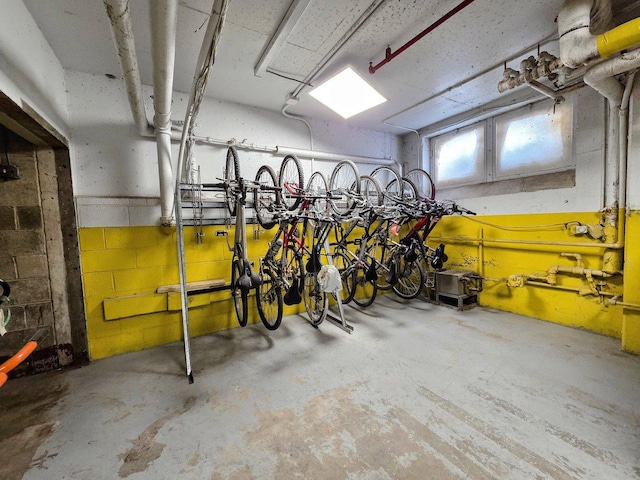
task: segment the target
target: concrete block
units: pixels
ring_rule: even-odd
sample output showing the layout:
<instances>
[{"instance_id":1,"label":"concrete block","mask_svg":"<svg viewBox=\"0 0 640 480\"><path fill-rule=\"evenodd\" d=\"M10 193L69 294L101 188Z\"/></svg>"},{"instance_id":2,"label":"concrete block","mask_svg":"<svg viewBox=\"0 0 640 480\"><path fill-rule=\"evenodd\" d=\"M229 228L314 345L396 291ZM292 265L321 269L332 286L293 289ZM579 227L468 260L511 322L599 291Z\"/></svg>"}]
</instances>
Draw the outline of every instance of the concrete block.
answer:
<instances>
[{"instance_id":1,"label":"concrete block","mask_svg":"<svg viewBox=\"0 0 640 480\"><path fill-rule=\"evenodd\" d=\"M94 272L90 273L85 273L83 276L84 291L86 296L100 295L103 297L113 296L115 289L112 272Z\"/></svg>"},{"instance_id":2,"label":"concrete block","mask_svg":"<svg viewBox=\"0 0 640 480\"><path fill-rule=\"evenodd\" d=\"M164 280L164 272L162 267L151 267L147 268L138 268L130 270L113 272L114 283L116 291L122 292L126 291L139 290L152 287L155 291L155 288L165 283Z\"/></svg>"},{"instance_id":3,"label":"concrete block","mask_svg":"<svg viewBox=\"0 0 640 480\"><path fill-rule=\"evenodd\" d=\"M47 255L23 255L15 257L18 275L19 278L48 277L49 273Z\"/></svg>"},{"instance_id":4,"label":"concrete block","mask_svg":"<svg viewBox=\"0 0 640 480\"><path fill-rule=\"evenodd\" d=\"M0 230L15 230L17 227L15 215L15 211L13 206L0 206Z\"/></svg>"},{"instance_id":5,"label":"concrete block","mask_svg":"<svg viewBox=\"0 0 640 480\"><path fill-rule=\"evenodd\" d=\"M18 227L23 230L36 230L42 228L42 209L38 206L19 206L16 208L18 220Z\"/></svg>"},{"instance_id":6,"label":"concrete block","mask_svg":"<svg viewBox=\"0 0 640 480\"><path fill-rule=\"evenodd\" d=\"M121 249L121 250L86 251L81 253L81 257L82 269L84 273L93 272L132 269L136 267L136 255L134 250Z\"/></svg>"},{"instance_id":7,"label":"concrete block","mask_svg":"<svg viewBox=\"0 0 640 480\"><path fill-rule=\"evenodd\" d=\"M2 255L0 258L0 278L8 282L17 278L17 271L15 263L15 258L12 256Z\"/></svg>"},{"instance_id":8,"label":"concrete block","mask_svg":"<svg viewBox=\"0 0 640 480\"><path fill-rule=\"evenodd\" d=\"M6 254L12 255L35 254L44 254L45 252L43 233L41 231L29 230L17 230L15 231L0 231L0 245L3 245L5 255Z\"/></svg>"},{"instance_id":9,"label":"concrete block","mask_svg":"<svg viewBox=\"0 0 640 480\"><path fill-rule=\"evenodd\" d=\"M17 305L27 305L31 304L51 301L51 297L50 286L48 277L40 277L36 278L18 279L12 282L11 287L11 298L13 303Z\"/></svg>"},{"instance_id":10,"label":"concrete block","mask_svg":"<svg viewBox=\"0 0 640 480\"><path fill-rule=\"evenodd\" d=\"M167 294L153 294L149 295L136 295L124 297L104 299L104 314L106 320L112 320L151 313L159 312L167 310Z\"/></svg>"},{"instance_id":11,"label":"concrete block","mask_svg":"<svg viewBox=\"0 0 640 480\"><path fill-rule=\"evenodd\" d=\"M47 302L45 303L33 304L24 306L25 314L25 318L26 326L29 328L41 327L47 325L54 325L54 319L53 310L51 302Z\"/></svg>"},{"instance_id":12,"label":"concrete block","mask_svg":"<svg viewBox=\"0 0 640 480\"><path fill-rule=\"evenodd\" d=\"M96 250L105 250L104 228L80 228L79 231L79 239L80 247L81 251Z\"/></svg>"},{"instance_id":13,"label":"concrete block","mask_svg":"<svg viewBox=\"0 0 640 480\"><path fill-rule=\"evenodd\" d=\"M11 317L9 321L5 327L8 332L26 329L25 312L25 307L18 305L14 305L12 301L8 306L4 306L2 310L5 310L5 322L6 320L7 311L10 311ZM0 339L0 343L4 342Z\"/></svg>"},{"instance_id":14,"label":"concrete block","mask_svg":"<svg viewBox=\"0 0 640 480\"><path fill-rule=\"evenodd\" d=\"M160 235L159 231L159 227L125 227L121 228L105 228L105 239L106 247L111 249L122 248L137 248L152 247L157 245L157 236Z\"/></svg>"}]
</instances>

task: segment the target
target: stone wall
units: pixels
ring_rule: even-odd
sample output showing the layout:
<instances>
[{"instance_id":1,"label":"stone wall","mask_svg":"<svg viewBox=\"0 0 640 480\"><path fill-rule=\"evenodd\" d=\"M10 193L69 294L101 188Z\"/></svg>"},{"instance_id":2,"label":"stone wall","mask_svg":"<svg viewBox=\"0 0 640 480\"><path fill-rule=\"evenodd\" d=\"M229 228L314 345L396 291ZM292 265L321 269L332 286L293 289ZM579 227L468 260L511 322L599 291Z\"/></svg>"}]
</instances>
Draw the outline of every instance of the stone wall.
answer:
<instances>
[{"instance_id":1,"label":"stone wall","mask_svg":"<svg viewBox=\"0 0 640 480\"><path fill-rule=\"evenodd\" d=\"M48 334L38 347L41 352L50 347L47 355L33 355L37 362L48 364L39 366L43 368L59 365L54 346L60 343L55 331L55 319L50 276L50 263L48 258L45 219L43 213L38 161L35 147L18 136L0 127L0 159L4 164L8 161L19 169L20 180L0 181L0 277L11 286L10 303L11 318L6 328L8 332L0 338L0 358L11 356L24 345L36 331L42 328L48 328ZM24 368L42 369L31 360Z\"/></svg>"}]
</instances>

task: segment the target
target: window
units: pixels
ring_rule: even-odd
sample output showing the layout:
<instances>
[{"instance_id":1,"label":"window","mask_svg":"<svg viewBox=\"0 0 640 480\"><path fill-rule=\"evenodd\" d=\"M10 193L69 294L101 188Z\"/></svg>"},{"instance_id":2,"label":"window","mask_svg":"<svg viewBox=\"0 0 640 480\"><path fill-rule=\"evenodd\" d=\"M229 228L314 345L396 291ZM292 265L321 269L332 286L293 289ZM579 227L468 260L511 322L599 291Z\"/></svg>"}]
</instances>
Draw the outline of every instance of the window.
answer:
<instances>
[{"instance_id":1,"label":"window","mask_svg":"<svg viewBox=\"0 0 640 480\"><path fill-rule=\"evenodd\" d=\"M484 180L484 158L485 149L484 145L485 133L484 124L479 124L434 138L433 142L434 158L434 168L435 182L441 185L465 183Z\"/></svg>"},{"instance_id":2,"label":"window","mask_svg":"<svg viewBox=\"0 0 640 480\"><path fill-rule=\"evenodd\" d=\"M496 144L496 165L495 178L500 179L523 175L528 175L557 170L572 164L572 106L567 102L555 106L548 102L541 103L499 116L495 118Z\"/></svg>"},{"instance_id":3,"label":"window","mask_svg":"<svg viewBox=\"0 0 640 480\"><path fill-rule=\"evenodd\" d=\"M437 185L443 187L467 185L541 174L566 170L575 164L572 153L573 111L572 101L566 101L555 106L552 100L546 100L478 122L469 126L435 136L425 140L429 142L429 148L424 150L429 152L428 167Z\"/></svg>"}]
</instances>

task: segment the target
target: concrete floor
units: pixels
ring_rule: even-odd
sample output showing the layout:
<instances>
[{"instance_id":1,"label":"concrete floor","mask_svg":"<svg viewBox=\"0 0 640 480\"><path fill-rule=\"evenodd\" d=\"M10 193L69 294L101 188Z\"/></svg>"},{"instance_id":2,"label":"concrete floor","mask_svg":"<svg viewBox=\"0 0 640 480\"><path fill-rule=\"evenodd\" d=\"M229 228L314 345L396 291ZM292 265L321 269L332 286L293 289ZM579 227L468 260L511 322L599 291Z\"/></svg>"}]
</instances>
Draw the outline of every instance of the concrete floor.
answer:
<instances>
[{"instance_id":1,"label":"concrete floor","mask_svg":"<svg viewBox=\"0 0 640 480\"><path fill-rule=\"evenodd\" d=\"M195 384L189 385L183 373L182 343L97 361L83 368L13 380L0 389L0 479L13 479L311 479L640 479L640 358L620 352L618 340L510 314L478 308L462 312L417 301L405 302L387 295L366 311L345 307L355 331L351 336L327 322L316 331L299 316L286 318L278 332L267 332L261 324L198 338L193 341Z\"/></svg>"}]
</instances>

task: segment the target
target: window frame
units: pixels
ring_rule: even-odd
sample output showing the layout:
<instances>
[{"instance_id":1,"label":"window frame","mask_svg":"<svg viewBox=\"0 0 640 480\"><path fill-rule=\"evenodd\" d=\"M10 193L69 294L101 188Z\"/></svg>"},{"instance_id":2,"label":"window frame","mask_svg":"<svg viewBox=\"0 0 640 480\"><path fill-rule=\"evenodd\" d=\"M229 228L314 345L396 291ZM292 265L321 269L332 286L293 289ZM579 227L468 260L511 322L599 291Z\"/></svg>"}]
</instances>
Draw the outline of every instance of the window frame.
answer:
<instances>
[{"instance_id":1,"label":"window frame","mask_svg":"<svg viewBox=\"0 0 640 480\"><path fill-rule=\"evenodd\" d=\"M423 156L422 161L423 168L431 174L438 189L446 190L461 187L479 185L495 182L499 182L532 177L573 170L576 168L576 120L577 116L575 100L575 95L568 95L565 99L571 109L571 125L569 129L571 138L569 142L570 157L566 164L553 168L519 173L507 176L498 175L498 158L495 152L497 148L497 120L527 109L533 110L546 103L553 107L553 99L544 98L518 105L513 108L502 110L498 113L481 119L470 119L461 124L451 125L421 136ZM457 131L463 132L466 128L484 124L485 136L484 178L480 180L476 178L470 178L442 183L436 180L436 171L434 145L435 138Z\"/></svg>"}]
</instances>

